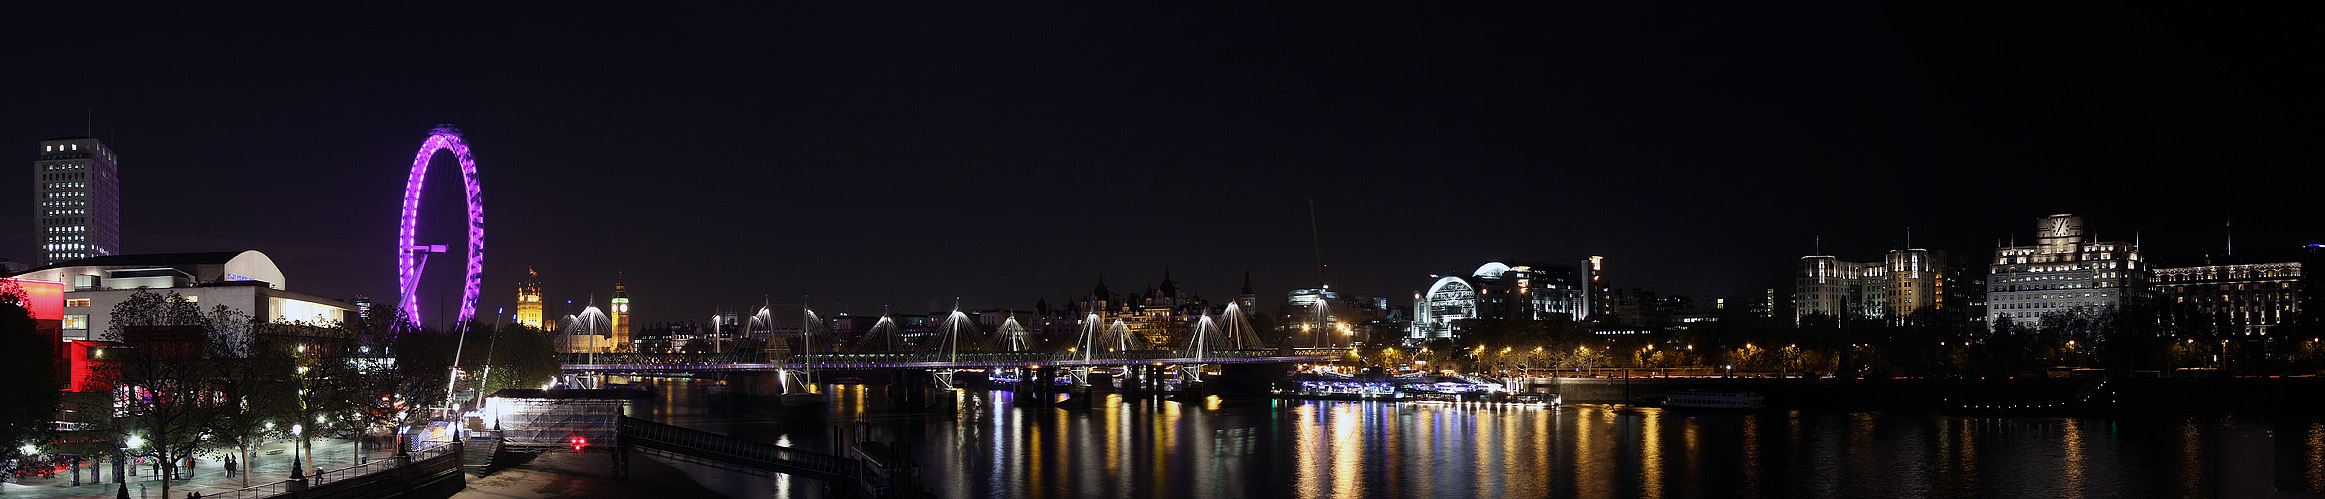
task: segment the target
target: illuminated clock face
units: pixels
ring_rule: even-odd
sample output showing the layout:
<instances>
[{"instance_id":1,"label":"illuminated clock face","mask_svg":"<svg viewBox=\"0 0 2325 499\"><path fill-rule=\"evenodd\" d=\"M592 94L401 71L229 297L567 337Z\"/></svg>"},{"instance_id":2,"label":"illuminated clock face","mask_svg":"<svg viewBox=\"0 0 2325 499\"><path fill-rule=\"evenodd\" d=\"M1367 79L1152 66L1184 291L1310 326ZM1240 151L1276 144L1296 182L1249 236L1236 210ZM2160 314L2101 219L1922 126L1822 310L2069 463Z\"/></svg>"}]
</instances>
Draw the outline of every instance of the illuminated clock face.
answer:
<instances>
[{"instance_id":1,"label":"illuminated clock face","mask_svg":"<svg viewBox=\"0 0 2325 499\"><path fill-rule=\"evenodd\" d=\"M2064 218L2057 218L2052 220L2051 226L2051 230L2054 235L2064 236L2068 233L2069 221Z\"/></svg>"}]
</instances>

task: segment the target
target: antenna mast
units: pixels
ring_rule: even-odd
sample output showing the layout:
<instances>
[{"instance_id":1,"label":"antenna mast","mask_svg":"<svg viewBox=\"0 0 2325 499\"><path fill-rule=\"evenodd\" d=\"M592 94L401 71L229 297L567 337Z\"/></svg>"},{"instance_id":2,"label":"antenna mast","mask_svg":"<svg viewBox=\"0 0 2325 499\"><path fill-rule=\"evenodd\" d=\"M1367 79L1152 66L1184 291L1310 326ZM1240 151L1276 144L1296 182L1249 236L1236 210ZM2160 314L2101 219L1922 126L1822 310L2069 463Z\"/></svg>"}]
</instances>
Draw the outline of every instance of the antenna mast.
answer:
<instances>
[{"instance_id":1,"label":"antenna mast","mask_svg":"<svg viewBox=\"0 0 2325 499\"><path fill-rule=\"evenodd\" d=\"M1312 242L1314 246L1315 258L1318 265L1318 283L1320 287L1328 287L1325 278L1325 272L1326 266L1321 258L1320 239L1313 199L1307 199L1311 222L1311 230Z\"/></svg>"}]
</instances>

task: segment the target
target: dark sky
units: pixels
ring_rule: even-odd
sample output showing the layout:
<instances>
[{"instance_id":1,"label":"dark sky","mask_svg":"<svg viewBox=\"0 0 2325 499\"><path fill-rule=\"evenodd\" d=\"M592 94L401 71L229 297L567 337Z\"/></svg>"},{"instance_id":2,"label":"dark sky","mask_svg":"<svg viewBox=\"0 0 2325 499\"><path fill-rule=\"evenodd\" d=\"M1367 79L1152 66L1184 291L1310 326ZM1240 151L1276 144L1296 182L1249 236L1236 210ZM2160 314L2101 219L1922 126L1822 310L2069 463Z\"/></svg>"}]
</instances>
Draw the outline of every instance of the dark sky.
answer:
<instances>
[{"instance_id":1,"label":"dark sky","mask_svg":"<svg viewBox=\"0 0 2325 499\"><path fill-rule=\"evenodd\" d=\"M2317 12L2213 5L2015 5L1999 8L1848 2L1822 6L1501 3L1443 6L1054 4L831 2L743 6L595 7L573 1L346 11L211 4L123 8L52 2L10 7L0 143L16 143L28 168L39 139L93 131L121 151L125 250L134 253L260 249L277 259L297 290L331 297L393 295L392 233L409 159L434 123L463 127L481 168L489 231L484 310L509 306L523 268L539 269L553 302L603 300L623 269L641 321L686 320L767 300L857 312L1005 306L1076 297L1102 276L1117 290L1139 290L1171 275L1208 298L1230 298L1247 270L1265 295L1315 282L1309 199L1335 289L1405 301L1435 273L1465 272L1487 259L1569 262L1606 254L1615 284L1693 296L1789 287L1792 264L1821 234L1826 252L1863 260L1905 244L1985 255L1998 240L2031 238L2034 217L2075 211L2105 240L2142 238L2152 258L2192 258L2222 250L2222 221L2235 219L2237 248L2257 251L2325 241L2312 193L2325 142ZM0 206L0 257L35 260L30 188ZM457 175L441 166L429 178L430 230L452 243ZM435 263L424 306L456 291L448 257Z\"/></svg>"}]
</instances>

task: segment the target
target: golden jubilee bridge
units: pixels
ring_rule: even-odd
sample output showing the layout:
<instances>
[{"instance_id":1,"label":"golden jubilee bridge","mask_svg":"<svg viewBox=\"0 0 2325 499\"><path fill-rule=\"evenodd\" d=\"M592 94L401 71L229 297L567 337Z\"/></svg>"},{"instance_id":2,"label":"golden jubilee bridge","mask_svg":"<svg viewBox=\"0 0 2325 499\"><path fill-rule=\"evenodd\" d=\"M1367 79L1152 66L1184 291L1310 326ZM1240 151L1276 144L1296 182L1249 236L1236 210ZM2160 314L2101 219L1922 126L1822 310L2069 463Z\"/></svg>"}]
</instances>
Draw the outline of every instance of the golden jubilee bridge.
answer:
<instances>
[{"instance_id":1,"label":"golden jubilee bridge","mask_svg":"<svg viewBox=\"0 0 2325 499\"><path fill-rule=\"evenodd\" d=\"M938 386L951 386L952 372L973 370L1064 369L1074 371L1080 380L1095 368L1170 367L1197 373L1204 365L1326 362L1345 359L1350 350L1344 346L1262 345L1237 306L1231 304L1218 316L1202 315L1174 335L1175 341L1153 341L1136 332L1120 319L1108 321L1096 314L1087 315L1072 343L1056 342L1064 349L1034 347L1040 342L1012 316L988 329L957 310L931 330L909 334L885 316L862 334L843 338L807 310L803 318L808 330L778 336L772 349L757 352L717 353L562 353L563 370L570 373L609 374L643 374L784 372L787 386L812 379L815 371L906 370L931 372ZM1286 341L1324 343L1330 337L1320 334L1313 338L1293 338ZM770 322L764 309L751 323Z\"/></svg>"},{"instance_id":2,"label":"golden jubilee bridge","mask_svg":"<svg viewBox=\"0 0 2325 499\"><path fill-rule=\"evenodd\" d=\"M1344 359L1350 349L1343 347L1236 350L1130 350L1089 355L1076 351L958 352L840 352L790 355L778 360L765 353L687 354L627 353L561 354L566 372L653 373L813 370L950 369L960 370L1035 367L1097 367L1139 365L1189 365L1246 363L1323 362Z\"/></svg>"},{"instance_id":3,"label":"golden jubilee bridge","mask_svg":"<svg viewBox=\"0 0 2325 499\"><path fill-rule=\"evenodd\" d=\"M1038 340L1012 317L993 327L983 327L964 312L954 311L929 332L905 332L885 315L864 333L844 338L806 310L802 319L810 330L778 335L773 348L752 353L564 353L563 369L571 374L747 374L751 371L776 371L784 380L784 392L793 392L814 381L816 371L928 371L938 388L952 388L954 371L995 371L1023 369L1066 369L1079 384L1095 369L1167 367L1200 376L1200 371L1215 364L1296 364L1342 360L1350 353L1346 346L1328 346L1328 331L1285 341L1312 346L1262 346L1239 307L1232 304L1221 314L1196 318L1168 341L1152 341L1119 319L1105 320L1095 312L1084 318L1072 343L1056 341L1061 348L1037 348ZM762 310L750 323L773 323Z\"/></svg>"}]
</instances>

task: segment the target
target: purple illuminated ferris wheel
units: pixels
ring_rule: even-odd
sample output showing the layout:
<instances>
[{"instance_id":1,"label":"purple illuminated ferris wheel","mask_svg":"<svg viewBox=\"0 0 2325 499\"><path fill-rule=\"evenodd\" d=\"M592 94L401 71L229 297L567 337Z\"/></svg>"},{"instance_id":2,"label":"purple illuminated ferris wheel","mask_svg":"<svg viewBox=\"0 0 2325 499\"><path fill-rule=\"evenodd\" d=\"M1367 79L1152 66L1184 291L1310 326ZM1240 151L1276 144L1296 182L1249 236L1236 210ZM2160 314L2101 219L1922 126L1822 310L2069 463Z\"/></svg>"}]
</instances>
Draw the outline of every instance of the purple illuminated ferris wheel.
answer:
<instances>
[{"instance_id":1,"label":"purple illuminated ferris wheel","mask_svg":"<svg viewBox=\"0 0 2325 499\"><path fill-rule=\"evenodd\" d=\"M429 254L447 252L447 244L416 244L415 238L421 190L431 158L436 151L449 149L458 160L464 182L467 208L467 254L463 292L455 325L467 324L473 317L480 289L484 240L481 193L473 160L459 130L449 124L436 127L419 150L413 162L402 204L397 249L400 307L412 323L417 324L420 316L416 295L424 261Z\"/></svg>"}]
</instances>

